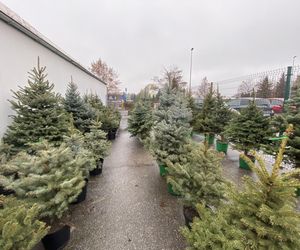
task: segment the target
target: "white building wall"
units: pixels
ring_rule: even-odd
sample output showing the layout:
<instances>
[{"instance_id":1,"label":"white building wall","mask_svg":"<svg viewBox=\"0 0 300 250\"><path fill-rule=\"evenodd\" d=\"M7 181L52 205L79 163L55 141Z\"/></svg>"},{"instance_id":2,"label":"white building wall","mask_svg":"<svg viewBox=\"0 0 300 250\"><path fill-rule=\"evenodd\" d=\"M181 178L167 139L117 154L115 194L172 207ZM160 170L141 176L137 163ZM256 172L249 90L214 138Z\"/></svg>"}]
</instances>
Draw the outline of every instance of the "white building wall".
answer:
<instances>
[{"instance_id":1,"label":"white building wall","mask_svg":"<svg viewBox=\"0 0 300 250\"><path fill-rule=\"evenodd\" d=\"M28 72L37 65L37 57L40 56L40 65L45 66L49 82L55 84L55 91L65 95L66 88L72 76L74 82L78 85L79 91L83 94L91 91L98 94L104 103L106 104L107 86L58 55L51 51L47 48L30 38L21 32L0 20L0 139L3 135L7 126L12 120L8 117L13 113L7 100L12 98L12 94L11 90L18 90L18 86L23 86L27 84Z\"/></svg>"}]
</instances>

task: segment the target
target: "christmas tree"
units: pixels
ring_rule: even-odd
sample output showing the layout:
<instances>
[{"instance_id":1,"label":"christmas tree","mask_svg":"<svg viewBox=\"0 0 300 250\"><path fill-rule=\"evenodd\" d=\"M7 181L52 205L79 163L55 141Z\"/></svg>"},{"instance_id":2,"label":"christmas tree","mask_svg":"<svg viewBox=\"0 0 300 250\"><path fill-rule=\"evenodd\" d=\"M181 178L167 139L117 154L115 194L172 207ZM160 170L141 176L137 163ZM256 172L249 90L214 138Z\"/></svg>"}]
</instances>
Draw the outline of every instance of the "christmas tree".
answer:
<instances>
[{"instance_id":1,"label":"christmas tree","mask_svg":"<svg viewBox=\"0 0 300 250\"><path fill-rule=\"evenodd\" d=\"M100 114L100 116L99 118L102 124L102 130L103 130L107 133L117 130L120 124L121 117L119 112L114 110L112 109L114 108L106 107L105 108Z\"/></svg>"},{"instance_id":2,"label":"christmas tree","mask_svg":"<svg viewBox=\"0 0 300 250\"><path fill-rule=\"evenodd\" d=\"M190 95L192 94L188 94L187 97L187 103L188 109L189 107L192 113L192 118L190 122L191 127L193 128L197 120L197 115L200 111L199 106L198 108L195 102L195 99Z\"/></svg>"},{"instance_id":3,"label":"christmas tree","mask_svg":"<svg viewBox=\"0 0 300 250\"><path fill-rule=\"evenodd\" d=\"M14 198L8 197L0 196L0 249L5 250L22 249L27 250L31 250L47 233L49 229L46 227L45 223L38 220L39 216L39 208L37 204L29 205Z\"/></svg>"},{"instance_id":4,"label":"christmas tree","mask_svg":"<svg viewBox=\"0 0 300 250\"><path fill-rule=\"evenodd\" d=\"M222 176L221 159L222 159L221 155L214 150L208 148L206 144L198 144L194 143L190 145L190 151L187 157L187 162L183 164L167 161L168 171L169 175L167 180L172 186L175 192L181 195L184 206L191 207L196 209L196 204L200 203L210 207L217 207L224 195L224 190L225 182Z\"/></svg>"},{"instance_id":5,"label":"christmas tree","mask_svg":"<svg viewBox=\"0 0 300 250\"><path fill-rule=\"evenodd\" d=\"M132 136L136 136L142 141L149 137L150 132L153 124L152 109L149 102L145 101L138 101L140 102L136 103L134 108L132 111L130 116L128 120L128 130L131 134Z\"/></svg>"},{"instance_id":6,"label":"christmas tree","mask_svg":"<svg viewBox=\"0 0 300 250\"><path fill-rule=\"evenodd\" d=\"M92 93L84 95L84 101L93 109L96 114L96 117L100 120L102 124L101 129L108 133L111 131L116 131L118 128L120 124L121 116L119 112L110 107L107 107L103 105L101 100L98 96L97 94L93 94Z\"/></svg>"},{"instance_id":7,"label":"christmas tree","mask_svg":"<svg viewBox=\"0 0 300 250\"><path fill-rule=\"evenodd\" d=\"M294 178L300 174L299 170L286 173L280 173L280 167L287 142L287 137L282 142L276 161L269 173L264 160L254 152L251 153L257 158L258 165L255 165L247 156L243 156L257 176L257 181L248 176L244 176L244 188L241 192L233 188L228 191L228 200L222 205L218 211L211 211L207 210L201 205L198 206L199 218L194 219L191 230L186 227L181 231L186 238L191 249L300 249L300 214L296 211L297 201L295 197L295 188L300 186L299 180ZM288 135L292 129L289 127Z\"/></svg>"},{"instance_id":8,"label":"christmas tree","mask_svg":"<svg viewBox=\"0 0 300 250\"><path fill-rule=\"evenodd\" d=\"M233 113L225 103L219 91L217 93L215 105L215 110L213 111L211 120L214 125L214 133L218 134L221 138L221 142L225 142L225 139L224 134L225 128L229 123L233 116Z\"/></svg>"},{"instance_id":9,"label":"christmas tree","mask_svg":"<svg viewBox=\"0 0 300 250\"><path fill-rule=\"evenodd\" d=\"M75 200L81 191L85 184L82 171L83 167L86 163L86 159L79 156L74 157L74 153L68 146L63 143L58 147L52 147L47 141L43 141L30 146L34 151L30 154L24 151L18 154L8 162L1 167L2 173L16 172L19 178L11 178L5 175L0 175L0 185L15 191L16 195L19 199L23 199L32 204L37 203L41 209L40 216L42 218L46 217L50 219L60 218L68 208L69 204Z\"/></svg>"},{"instance_id":10,"label":"christmas tree","mask_svg":"<svg viewBox=\"0 0 300 250\"><path fill-rule=\"evenodd\" d=\"M53 91L54 85L49 83L46 79L47 75L45 73L46 67L40 67L39 61L36 69L35 67L29 74L28 86L26 86L15 92L13 92L15 100L10 101L12 108L15 112L12 123L8 128L3 138L4 142L13 146L15 153L27 148L29 143L37 142L43 139L45 139L55 144L60 144L63 139L63 135L67 134L69 125L68 118L62 104L62 98Z\"/></svg>"},{"instance_id":11,"label":"christmas tree","mask_svg":"<svg viewBox=\"0 0 300 250\"><path fill-rule=\"evenodd\" d=\"M168 159L172 162L180 162L186 160L186 150L185 145L189 143L191 131L189 123L191 119L191 112L187 105L186 101L180 92L170 91L170 87L165 87L161 96L161 107L155 112L154 119L153 134L152 132L150 146L151 151L160 163L164 163Z\"/></svg>"},{"instance_id":12,"label":"christmas tree","mask_svg":"<svg viewBox=\"0 0 300 250\"><path fill-rule=\"evenodd\" d=\"M216 212L214 212L207 208L203 204L199 203L197 206L197 211L200 217L194 217L193 222L190 229L187 227L181 228L181 232L185 238L188 244L187 250L213 250L217 249L232 250L242 250L246 249L243 244L243 232L238 228L231 224L227 220L227 214L229 209L224 206Z\"/></svg>"},{"instance_id":13,"label":"christmas tree","mask_svg":"<svg viewBox=\"0 0 300 250\"><path fill-rule=\"evenodd\" d=\"M286 115L287 122L294 125L294 130L290 137L288 141L288 146L289 146L286 152L287 156L289 156L289 159L294 163L295 167L299 168L300 166L300 89L298 89L295 95L292 99L289 100L287 107L287 117Z\"/></svg>"},{"instance_id":14,"label":"christmas tree","mask_svg":"<svg viewBox=\"0 0 300 250\"><path fill-rule=\"evenodd\" d=\"M243 151L247 155L250 150L257 150L261 148L261 144L265 143L268 138L269 134L269 120L265 117L263 115L262 111L257 108L257 107L252 100L249 105L245 108L241 110L240 115L234 116L225 132L225 134L230 142L233 143L234 148Z\"/></svg>"},{"instance_id":15,"label":"christmas tree","mask_svg":"<svg viewBox=\"0 0 300 250\"><path fill-rule=\"evenodd\" d=\"M285 115L276 115L272 117L271 117L270 121L269 132L270 136L269 140L265 142L267 144L262 145L262 150L266 153L270 155L276 156L278 153L278 151L281 141L276 139L280 137L281 137L285 131L287 126L288 126ZM286 156L284 161L288 160Z\"/></svg>"},{"instance_id":16,"label":"christmas tree","mask_svg":"<svg viewBox=\"0 0 300 250\"><path fill-rule=\"evenodd\" d=\"M97 94L89 93L84 95L83 98L84 103L88 104L88 105L94 112L96 117L99 116L99 112L103 111L105 108L105 107L102 102L100 98Z\"/></svg>"},{"instance_id":17,"label":"christmas tree","mask_svg":"<svg viewBox=\"0 0 300 250\"><path fill-rule=\"evenodd\" d=\"M69 83L65 97L64 104L65 109L67 112L72 114L74 120L74 124L77 129L84 133L89 131L89 126L91 125L91 121L95 118L95 113L82 99L78 90L78 88L76 84L71 80L71 82Z\"/></svg>"},{"instance_id":18,"label":"christmas tree","mask_svg":"<svg viewBox=\"0 0 300 250\"><path fill-rule=\"evenodd\" d=\"M102 125L100 121L95 120L97 121L92 121L92 125L90 127L90 132L85 134L84 143L85 148L91 152L96 162L99 162L99 160L105 158L103 157L107 156L110 145L110 144L106 139L106 133L100 129Z\"/></svg>"},{"instance_id":19,"label":"christmas tree","mask_svg":"<svg viewBox=\"0 0 300 250\"><path fill-rule=\"evenodd\" d=\"M217 124L214 117L215 117L217 101L213 90L212 84L209 93L205 96L202 108L199 114L197 115L196 120L194 124L194 129L196 132L205 133L206 139L207 140L209 140L209 137L212 137L218 129Z\"/></svg>"},{"instance_id":20,"label":"christmas tree","mask_svg":"<svg viewBox=\"0 0 300 250\"><path fill-rule=\"evenodd\" d=\"M167 112L170 107L174 106L177 101L179 98L183 98L180 92L175 89L171 89L170 87L166 86L158 93L160 93L159 98L159 106L155 113L155 115L154 119L156 123L161 122L159 121L165 120Z\"/></svg>"},{"instance_id":21,"label":"christmas tree","mask_svg":"<svg viewBox=\"0 0 300 250\"><path fill-rule=\"evenodd\" d=\"M69 135L64 137L64 141L66 144L71 150L73 154L74 159L78 158L86 161L84 162L86 163L80 164L80 165L83 177L86 179L89 177L90 170L91 171L96 168L96 162L94 158L93 152L86 148L85 140L85 136L78 130L73 126L70 126L70 130Z\"/></svg>"}]
</instances>

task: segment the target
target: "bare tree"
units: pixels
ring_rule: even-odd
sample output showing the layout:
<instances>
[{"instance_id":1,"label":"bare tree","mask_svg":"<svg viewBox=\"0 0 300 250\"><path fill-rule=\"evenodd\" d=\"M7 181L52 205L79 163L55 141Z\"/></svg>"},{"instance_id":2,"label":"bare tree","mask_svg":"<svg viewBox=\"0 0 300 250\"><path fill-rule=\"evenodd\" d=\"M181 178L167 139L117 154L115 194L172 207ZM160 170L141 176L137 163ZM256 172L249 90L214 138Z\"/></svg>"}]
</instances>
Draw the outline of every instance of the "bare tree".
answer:
<instances>
[{"instance_id":1,"label":"bare tree","mask_svg":"<svg viewBox=\"0 0 300 250\"><path fill-rule=\"evenodd\" d=\"M255 88L255 84L254 84L250 81L244 81L239 85L238 90L237 96L242 97L252 97L253 95L253 89Z\"/></svg>"},{"instance_id":2,"label":"bare tree","mask_svg":"<svg viewBox=\"0 0 300 250\"><path fill-rule=\"evenodd\" d=\"M206 98L205 97L210 91L211 84L208 82L207 77L204 77L201 82L200 85L197 90L197 96L201 98L202 99Z\"/></svg>"},{"instance_id":3,"label":"bare tree","mask_svg":"<svg viewBox=\"0 0 300 250\"><path fill-rule=\"evenodd\" d=\"M110 67L103 61L100 58L96 61L91 63L90 71L98 77L107 84L108 95L118 95L120 94L120 90L119 85L121 83L119 79L117 78L119 77L116 71L111 67Z\"/></svg>"},{"instance_id":4,"label":"bare tree","mask_svg":"<svg viewBox=\"0 0 300 250\"><path fill-rule=\"evenodd\" d=\"M158 76L153 77L152 81L154 82L161 87L164 85L167 85L173 89L179 89L183 90L186 88L187 82L183 81L183 72L176 66L172 66L174 67L164 68L164 70L161 77L156 77Z\"/></svg>"}]
</instances>

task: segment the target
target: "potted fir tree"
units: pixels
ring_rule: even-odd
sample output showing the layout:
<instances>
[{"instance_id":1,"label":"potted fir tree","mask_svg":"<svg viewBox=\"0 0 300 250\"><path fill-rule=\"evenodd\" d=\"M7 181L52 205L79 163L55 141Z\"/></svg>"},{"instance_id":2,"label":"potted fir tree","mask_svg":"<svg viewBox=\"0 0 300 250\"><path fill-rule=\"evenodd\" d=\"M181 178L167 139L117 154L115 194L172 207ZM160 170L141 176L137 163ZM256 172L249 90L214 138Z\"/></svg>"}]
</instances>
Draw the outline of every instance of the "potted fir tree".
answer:
<instances>
[{"instance_id":1,"label":"potted fir tree","mask_svg":"<svg viewBox=\"0 0 300 250\"><path fill-rule=\"evenodd\" d=\"M0 249L5 250L21 249L28 250L32 249L47 233L49 229L43 221L39 221L39 208L37 204L30 205L23 201L18 200L15 198L9 197L5 197L0 195Z\"/></svg>"},{"instance_id":2,"label":"potted fir tree","mask_svg":"<svg viewBox=\"0 0 300 250\"><path fill-rule=\"evenodd\" d=\"M239 191L235 188L229 190L227 195L229 199L216 211L208 211L202 204L197 206L200 218L195 218L190 229L186 227L181 230L189 245L189 249L259 249L300 249L300 213L296 210L297 202L294 194L295 188L300 186L299 181L292 176L299 176L299 170L286 173L280 173L280 167L284 151L286 147L287 139L283 139L276 161L270 172L267 170L266 165L262 159L254 153L259 164L258 167L248 158L244 155L245 160L256 174L258 178L255 180L248 176L244 178L244 189Z\"/></svg>"},{"instance_id":3,"label":"potted fir tree","mask_svg":"<svg viewBox=\"0 0 300 250\"><path fill-rule=\"evenodd\" d=\"M58 147L53 147L47 141L43 141L30 146L32 149L30 154L24 151L20 152L16 156L6 163L1 166L1 171L5 173L13 172L18 174L18 178L9 178L9 175L0 175L0 184L7 188L15 191L15 195L20 199L26 201L30 204L38 204L40 211L39 218L44 219L51 227L52 232L57 234L58 240L54 239L54 245L65 245L69 239L70 233L70 227L66 225L60 225L56 219L61 218L65 211L67 211L69 204L76 200L85 185L82 169L88 160L80 156L74 157L74 153L67 145L63 143Z\"/></svg>"},{"instance_id":4,"label":"potted fir tree","mask_svg":"<svg viewBox=\"0 0 300 250\"><path fill-rule=\"evenodd\" d=\"M104 106L102 103L101 99L99 98L97 94L93 94L92 93L84 95L83 99L85 103L86 103L92 108L96 115L94 116L96 117L100 120L102 124L101 128L106 134L108 140L114 140L116 136L117 131L120 124L121 117L120 113L116 110L113 110L112 108Z\"/></svg>"},{"instance_id":5,"label":"potted fir tree","mask_svg":"<svg viewBox=\"0 0 300 250\"><path fill-rule=\"evenodd\" d=\"M135 104L135 105L128 119L128 130L131 134L132 136L136 136L143 142L149 137L151 129L153 124L152 109L150 103L146 101L140 101Z\"/></svg>"},{"instance_id":6,"label":"potted fir tree","mask_svg":"<svg viewBox=\"0 0 300 250\"><path fill-rule=\"evenodd\" d=\"M102 112L100 120L101 119L102 123L103 121L103 125L102 129L106 132L107 132L107 138L110 140L114 140L116 137L117 131L119 127L120 123L121 117L119 112L109 107L105 107L107 108Z\"/></svg>"},{"instance_id":7,"label":"potted fir tree","mask_svg":"<svg viewBox=\"0 0 300 250\"><path fill-rule=\"evenodd\" d=\"M83 177L84 177L85 181L85 186L83 187L81 192L76 199L72 204L77 204L85 200L86 198L88 181L90 173L91 172L96 168L96 162L94 158L93 153L89 150L85 148L85 138L83 134L73 126L72 127L73 122L71 122L70 131L70 135L64 137L64 141L66 144L71 150L73 154L73 159L78 158L85 159L85 163L80 165Z\"/></svg>"},{"instance_id":8,"label":"potted fir tree","mask_svg":"<svg viewBox=\"0 0 300 250\"><path fill-rule=\"evenodd\" d=\"M167 174L166 167L166 162L167 160L174 163L179 162L181 163L186 161L186 157L187 151L186 145L190 142L190 137L191 129L189 124L191 117L191 112L187 105L186 101L183 96L180 92L169 92L167 89L170 87L166 87L161 96L164 100L173 100L173 104L166 109L163 107L155 113L155 121L151 138L151 143L150 147L152 152L160 164L160 174L163 175ZM172 189L171 183L168 183L168 190L171 194L175 194Z\"/></svg>"},{"instance_id":9,"label":"potted fir tree","mask_svg":"<svg viewBox=\"0 0 300 250\"><path fill-rule=\"evenodd\" d=\"M68 113L72 114L74 126L83 133L88 132L89 132L89 128L91 124L91 122L95 117L96 113L88 104L84 102L79 93L77 85L73 82L71 77L71 81L68 85L64 101L64 105L65 109Z\"/></svg>"},{"instance_id":10,"label":"potted fir tree","mask_svg":"<svg viewBox=\"0 0 300 250\"><path fill-rule=\"evenodd\" d=\"M168 162L168 169L169 175L167 180L172 186L175 192L181 196L182 200L186 225L189 226L195 216L197 216L196 205L199 203L203 204L207 207L213 208L217 208L224 196L226 182L222 176L221 160L222 156L213 149L209 149L206 144L196 144L194 143L189 145L190 151L187 158L187 162L183 164Z\"/></svg>"},{"instance_id":11,"label":"potted fir tree","mask_svg":"<svg viewBox=\"0 0 300 250\"><path fill-rule=\"evenodd\" d=\"M286 153L288 160L289 161L293 164L295 168L300 168L300 89L298 89L293 97L293 98L288 101L286 118L287 122L293 124L294 128L293 132L290 136L287 144L288 146ZM297 192L297 196L300 196L300 190L298 187Z\"/></svg>"},{"instance_id":12,"label":"potted fir tree","mask_svg":"<svg viewBox=\"0 0 300 250\"><path fill-rule=\"evenodd\" d=\"M29 74L28 86L21 88L17 91L12 93L15 100L11 100L12 108L15 112L13 116L13 120L3 138L4 143L11 145L11 152L15 154L21 151L29 148L28 144L40 141L40 140L45 139L54 144L58 145L62 142L63 138L68 132L69 122L69 118L63 106L61 97L53 91L54 84L50 84L46 78L45 67L40 67L39 61L36 69L35 67Z\"/></svg>"},{"instance_id":13,"label":"potted fir tree","mask_svg":"<svg viewBox=\"0 0 300 250\"><path fill-rule=\"evenodd\" d=\"M215 133L217 125L215 120L216 104L217 104L215 94L213 90L213 85L211 84L210 90L208 94L204 97L203 105L199 114L196 116L194 124L194 130L199 133L204 133L205 137L205 142L209 145L215 144L214 143L215 137Z\"/></svg>"},{"instance_id":14,"label":"potted fir tree","mask_svg":"<svg viewBox=\"0 0 300 250\"><path fill-rule=\"evenodd\" d=\"M287 109L287 114L286 118L288 123L290 123L294 125L294 130L290 137L288 141L288 146L289 146L286 152L290 159L293 163L296 168L300 168L300 90L299 88L297 92L296 92L294 97L288 102Z\"/></svg>"},{"instance_id":15,"label":"potted fir tree","mask_svg":"<svg viewBox=\"0 0 300 250\"><path fill-rule=\"evenodd\" d=\"M97 121L92 121L92 125L90 127L90 132L85 134L84 143L84 147L91 152L94 160L95 160L96 164L96 168L95 168L91 171L90 172L91 175L98 175L102 173L102 170L104 158L108 153L109 147L110 147L110 143L106 140L106 134L105 132L101 130L101 122Z\"/></svg>"},{"instance_id":16,"label":"potted fir tree","mask_svg":"<svg viewBox=\"0 0 300 250\"><path fill-rule=\"evenodd\" d=\"M226 127L233 116L233 113L225 103L221 95L218 90L216 98L216 105L214 113L212 117L212 119L214 126L214 131L219 137L216 142L216 147L217 151L227 153L228 146L228 142L225 137L224 135L225 127Z\"/></svg>"},{"instance_id":17,"label":"potted fir tree","mask_svg":"<svg viewBox=\"0 0 300 250\"><path fill-rule=\"evenodd\" d=\"M158 136L159 135L155 135L158 131L155 132L154 125L158 124L164 120L166 116L168 109L174 105L177 98L177 90L171 88L167 86L166 86L161 90L159 92L159 104L158 109L154 112L152 133L150 133L150 138L148 143L149 145L150 150L156 159L159 167L160 174L161 176L165 176L167 174L166 167L164 160L167 156L167 154L162 155L161 157L157 154L154 152L157 151L154 146L153 146L155 142L154 136Z\"/></svg>"},{"instance_id":18,"label":"potted fir tree","mask_svg":"<svg viewBox=\"0 0 300 250\"><path fill-rule=\"evenodd\" d=\"M269 135L269 122L268 118L264 117L262 111L258 109L253 100L247 107L241 110L240 114L233 117L228 126L225 132L228 140L233 144L233 148L239 150L243 151L243 153L254 161L254 157L249 154L249 150L256 150L260 149L261 145L266 143L268 139ZM241 168L245 169L250 170L249 166L243 159L240 154L239 163Z\"/></svg>"}]
</instances>

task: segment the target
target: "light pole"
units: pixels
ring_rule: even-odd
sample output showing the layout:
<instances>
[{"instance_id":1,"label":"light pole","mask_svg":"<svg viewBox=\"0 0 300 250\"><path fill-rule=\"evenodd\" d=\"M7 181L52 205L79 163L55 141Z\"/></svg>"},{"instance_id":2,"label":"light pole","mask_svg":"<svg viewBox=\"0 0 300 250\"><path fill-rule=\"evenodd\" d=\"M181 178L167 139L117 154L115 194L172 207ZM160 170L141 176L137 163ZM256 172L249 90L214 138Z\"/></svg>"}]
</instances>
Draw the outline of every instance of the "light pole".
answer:
<instances>
[{"instance_id":1,"label":"light pole","mask_svg":"<svg viewBox=\"0 0 300 250\"><path fill-rule=\"evenodd\" d=\"M190 72L189 87L189 93L191 96L191 85L192 71L192 57L194 48L191 48L190 61Z\"/></svg>"},{"instance_id":2,"label":"light pole","mask_svg":"<svg viewBox=\"0 0 300 250\"><path fill-rule=\"evenodd\" d=\"M298 56L293 56L293 62L292 66L294 69L294 66L295 58Z\"/></svg>"}]
</instances>

